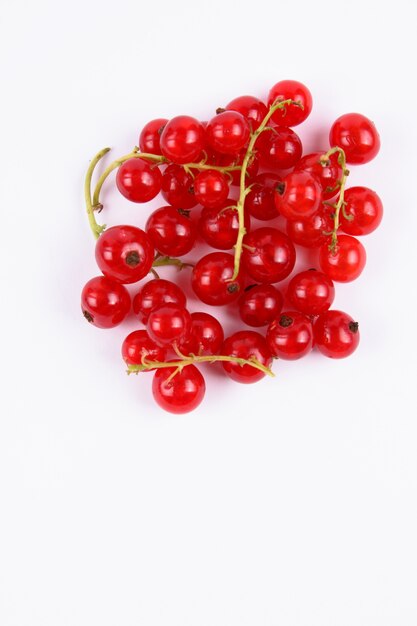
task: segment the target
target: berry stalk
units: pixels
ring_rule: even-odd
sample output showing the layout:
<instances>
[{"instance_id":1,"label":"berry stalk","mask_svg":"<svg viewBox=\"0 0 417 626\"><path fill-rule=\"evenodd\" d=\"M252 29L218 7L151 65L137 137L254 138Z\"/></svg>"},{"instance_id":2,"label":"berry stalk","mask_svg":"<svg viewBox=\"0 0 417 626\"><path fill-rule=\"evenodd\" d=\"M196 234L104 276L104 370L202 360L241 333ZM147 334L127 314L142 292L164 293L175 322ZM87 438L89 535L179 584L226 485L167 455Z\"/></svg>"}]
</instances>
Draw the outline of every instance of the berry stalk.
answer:
<instances>
[{"instance_id":1,"label":"berry stalk","mask_svg":"<svg viewBox=\"0 0 417 626\"><path fill-rule=\"evenodd\" d=\"M339 182L340 192L338 199L336 203L326 203L334 209L333 221L334 221L333 229L330 234L331 236L331 241L329 245L329 249L332 254L335 254L338 240L336 235L340 225L340 212L344 210L346 203L344 199L345 195L345 190L347 179L349 175L349 171L346 166L346 156L344 150L337 145L329 150L326 154L321 157L320 161L323 166L329 165L330 161L330 157L334 154L338 153L338 162L342 169L342 177ZM346 219L351 219L351 217L345 214Z\"/></svg>"}]
</instances>

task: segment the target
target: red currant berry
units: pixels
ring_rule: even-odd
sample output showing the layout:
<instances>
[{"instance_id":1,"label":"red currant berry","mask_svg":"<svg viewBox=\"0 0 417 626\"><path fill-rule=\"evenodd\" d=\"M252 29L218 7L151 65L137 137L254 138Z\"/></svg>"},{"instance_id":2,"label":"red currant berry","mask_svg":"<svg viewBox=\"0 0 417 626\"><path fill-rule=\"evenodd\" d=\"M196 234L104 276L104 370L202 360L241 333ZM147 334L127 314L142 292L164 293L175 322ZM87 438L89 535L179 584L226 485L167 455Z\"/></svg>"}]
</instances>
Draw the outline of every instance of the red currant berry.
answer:
<instances>
[{"instance_id":1,"label":"red currant berry","mask_svg":"<svg viewBox=\"0 0 417 626\"><path fill-rule=\"evenodd\" d=\"M312 96L308 88L300 82L292 80L283 80L273 86L269 93L268 102L270 106L277 102L290 99L302 106L292 104L276 111L272 117L276 124L287 126L295 126L305 121L312 109Z\"/></svg>"},{"instance_id":2,"label":"red currant berry","mask_svg":"<svg viewBox=\"0 0 417 626\"><path fill-rule=\"evenodd\" d=\"M330 278L321 272L312 269L301 272L293 277L288 286L287 296L293 306L297 310L306 315L319 315L328 310L333 302L335 295L335 290L333 282Z\"/></svg>"},{"instance_id":3,"label":"red currant berry","mask_svg":"<svg viewBox=\"0 0 417 626\"><path fill-rule=\"evenodd\" d=\"M288 235L293 242L298 245L309 248L314 248L326 243L329 239L329 234L333 228L333 221L329 213L323 209L310 217L304 219L292 220L288 220L286 228Z\"/></svg>"},{"instance_id":4,"label":"red currant berry","mask_svg":"<svg viewBox=\"0 0 417 626\"><path fill-rule=\"evenodd\" d=\"M259 150L261 159L261 165L267 168L282 170L294 167L301 158L303 148L301 141L297 134L289 128L284 126L277 126L268 131L263 132L259 138L256 146Z\"/></svg>"},{"instance_id":5,"label":"red currant berry","mask_svg":"<svg viewBox=\"0 0 417 626\"><path fill-rule=\"evenodd\" d=\"M321 353L330 358L345 358L354 352L358 345L360 337L358 325L350 316L343 312L335 310L330 310L319 316L314 325L314 333L315 345Z\"/></svg>"},{"instance_id":6,"label":"red currant berry","mask_svg":"<svg viewBox=\"0 0 417 626\"><path fill-rule=\"evenodd\" d=\"M164 346L168 346L186 340L190 334L191 330L191 316L187 309L176 304L166 304L151 311L148 318L147 329L149 336L157 345Z\"/></svg>"},{"instance_id":7,"label":"red currant berry","mask_svg":"<svg viewBox=\"0 0 417 626\"><path fill-rule=\"evenodd\" d=\"M254 285L246 288L239 301L239 310L240 316L244 323L250 326L257 327L268 325L277 317L281 310L283 305L283 297L280 291L276 289L273 285L266 284L264 285Z\"/></svg>"},{"instance_id":8,"label":"red currant berry","mask_svg":"<svg viewBox=\"0 0 417 626\"><path fill-rule=\"evenodd\" d=\"M166 304L175 304L181 307L186 307L186 296L180 287L173 282L163 279L153 279L146 283L133 299L133 310L141 322L146 325L151 311Z\"/></svg>"},{"instance_id":9,"label":"red currant berry","mask_svg":"<svg viewBox=\"0 0 417 626\"><path fill-rule=\"evenodd\" d=\"M234 281L231 281L234 270L234 257L228 253L222 252L215 252L206 255L199 260L193 269L192 276L192 288L199 299L203 302L209 305L223 305L228 304L237 299L242 289L242 278L240 274Z\"/></svg>"},{"instance_id":10,"label":"red currant berry","mask_svg":"<svg viewBox=\"0 0 417 626\"><path fill-rule=\"evenodd\" d=\"M278 183L275 192L275 199L276 207L280 214L290 220L295 220L308 218L318 211L322 202L322 194L320 184L316 177L308 172L302 171L293 171L284 178L282 183Z\"/></svg>"},{"instance_id":11,"label":"red currant berry","mask_svg":"<svg viewBox=\"0 0 417 626\"><path fill-rule=\"evenodd\" d=\"M265 221L270 220L278 216L278 212L275 205L274 193L276 185L282 182L282 178L276 174L267 172L255 177L251 190L245 199L245 209L250 215L259 220Z\"/></svg>"},{"instance_id":12,"label":"red currant berry","mask_svg":"<svg viewBox=\"0 0 417 626\"><path fill-rule=\"evenodd\" d=\"M151 240L145 232L137 227L126 225L119 225L105 230L100 236L96 243L95 256L97 264L104 275L121 283L133 283L140 280L150 272L154 258L154 248Z\"/></svg>"},{"instance_id":13,"label":"red currant berry","mask_svg":"<svg viewBox=\"0 0 417 626\"><path fill-rule=\"evenodd\" d=\"M129 313L131 304L129 293L125 287L111 279L103 276L99 276L91 279L87 282L82 291L81 298L81 306L83 314L88 322L99 328L111 328L116 326L122 322Z\"/></svg>"},{"instance_id":14,"label":"red currant berry","mask_svg":"<svg viewBox=\"0 0 417 626\"><path fill-rule=\"evenodd\" d=\"M187 211L169 206L165 206L158 209L151 214L148 219L146 225L146 230L156 248L160 254L177 257L186 254L194 247L197 233L196 225L189 215Z\"/></svg>"},{"instance_id":15,"label":"red currant berry","mask_svg":"<svg viewBox=\"0 0 417 626\"><path fill-rule=\"evenodd\" d=\"M205 393L205 383L203 375L194 365L190 364L179 371L176 366L158 369L156 371L153 378L152 389L154 399L160 407L169 412L176 414L180 414L189 412L195 409L203 400Z\"/></svg>"},{"instance_id":16,"label":"red currant berry","mask_svg":"<svg viewBox=\"0 0 417 626\"><path fill-rule=\"evenodd\" d=\"M162 155L174 163L183 164L194 162L199 159L204 148L205 140L203 125L195 118L183 115L172 118L166 125L160 137L160 144Z\"/></svg>"},{"instance_id":17,"label":"red currant berry","mask_svg":"<svg viewBox=\"0 0 417 626\"><path fill-rule=\"evenodd\" d=\"M312 324L309 318L301 313L290 311L281 314L268 328L266 339L269 348L273 356L287 360L296 360L306 355L312 350L313 344L313 331Z\"/></svg>"},{"instance_id":18,"label":"red currant berry","mask_svg":"<svg viewBox=\"0 0 417 626\"><path fill-rule=\"evenodd\" d=\"M229 185L225 177L221 172L214 170L207 170L199 172L194 181L194 192L197 200L202 206L210 208L216 208L224 205L224 201L228 198L229 190Z\"/></svg>"},{"instance_id":19,"label":"red currant berry","mask_svg":"<svg viewBox=\"0 0 417 626\"><path fill-rule=\"evenodd\" d=\"M232 208L235 203L232 199L224 203L224 207L215 209L204 208L201 213L198 224L199 231L201 236L207 244L216 249L225 250L231 249L236 243L239 227L239 222L237 210ZM245 216L245 227L248 232L250 228L250 217L247 213Z\"/></svg>"},{"instance_id":20,"label":"red currant berry","mask_svg":"<svg viewBox=\"0 0 417 626\"><path fill-rule=\"evenodd\" d=\"M340 228L347 234L359 236L366 235L374 231L379 225L382 219L383 213L383 206L380 198L375 192L365 187L361 187L357 186L346 189L344 199L346 203L345 209L346 215L352 219L347 219L342 211L340 215Z\"/></svg>"},{"instance_id":21,"label":"red currant berry","mask_svg":"<svg viewBox=\"0 0 417 626\"><path fill-rule=\"evenodd\" d=\"M315 176L320 184L322 191L322 196L323 200L330 200L339 194L340 188L339 182L341 181L343 174L342 166L338 162L338 154L332 154L328 160L328 165L322 165L320 159L327 153L323 152L316 152L303 156L298 162L295 167L295 171L305 171Z\"/></svg>"},{"instance_id":22,"label":"red currant berry","mask_svg":"<svg viewBox=\"0 0 417 626\"><path fill-rule=\"evenodd\" d=\"M240 331L233 334L226 339L223 345L221 352L223 355L236 357L247 360L251 360L256 358L258 362L266 367L270 367L272 363L272 358L264 337L255 331ZM265 373L248 364L241 365L230 361L222 361L224 372L234 381L247 384L256 382L262 379L265 375Z\"/></svg>"},{"instance_id":23,"label":"red currant berry","mask_svg":"<svg viewBox=\"0 0 417 626\"><path fill-rule=\"evenodd\" d=\"M333 280L339 282L349 282L355 280L362 272L366 263L366 252L364 246L356 239L348 235L338 235L338 240L336 248L334 252L330 250L328 244L321 245L319 253L319 261L322 271L326 274Z\"/></svg>"},{"instance_id":24,"label":"red currant berry","mask_svg":"<svg viewBox=\"0 0 417 626\"><path fill-rule=\"evenodd\" d=\"M219 321L211 315L203 312L196 312L191 314L192 323L190 337L179 345L180 351L186 355L192 354L197 355L211 355L218 354L223 343L224 339L224 331Z\"/></svg>"},{"instance_id":25,"label":"red currant berry","mask_svg":"<svg viewBox=\"0 0 417 626\"><path fill-rule=\"evenodd\" d=\"M149 121L143 128L139 137L139 147L141 152L158 155L162 155L160 144L160 137L164 128L168 121L166 118L159 118Z\"/></svg>"},{"instance_id":26,"label":"red currant berry","mask_svg":"<svg viewBox=\"0 0 417 626\"><path fill-rule=\"evenodd\" d=\"M226 111L217 115L208 122L206 129L206 135L207 141L211 148L218 152L228 154L235 154L245 147L250 137L250 128L247 120L240 113L233 111Z\"/></svg>"},{"instance_id":27,"label":"red currant berry","mask_svg":"<svg viewBox=\"0 0 417 626\"><path fill-rule=\"evenodd\" d=\"M245 117L253 130L257 129L267 114L267 106L260 100L253 96L241 96L232 100L225 108L227 110L236 111Z\"/></svg>"},{"instance_id":28,"label":"red currant berry","mask_svg":"<svg viewBox=\"0 0 417 626\"><path fill-rule=\"evenodd\" d=\"M349 113L341 116L334 122L330 130L329 140L332 147L338 146L344 150L347 163L354 164L363 164L369 162L378 154L380 147L380 140L379 135L373 122L361 114L355 113Z\"/></svg>"},{"instance_id":29,"label":"red currant berry","mask_svg":"<svg viewBox=\"0 0 417 626\"><path fill-rule=\"evenodd\" d=\"M242 258L242 262L249 275L256 281L262 283L273 283L278 282L289 276L294 267L296 258L295 249L290 239L284 233L274 228L265 227L254 230L245 237Z\"/></svg>"},{"instance_id":30,"label":"red currant berry","mask_svg":"<svg viewBox=\"0 0 417 626\"><path fill-rule=\"evenodd\" d=\"M164 171L162 179L162 195L167 202L176 208L181 208L187 210L192 208L198 203L194 193L194 181L191 175L185 171L182 166L171 164Z\"/></svg>"},{"instance_id":31,"label":"red currant berry","mask_svg":"<svg viewBox=\"0 0 417 626\"><path fill-rule=\"evenodd\" d=\"M142 365L144 358L147 361L151 361L164 362L166 357L166 350L151 340L146 330L136 330L129 334L125 339L122 345L122 356L127 365ZM143 370L147 372L152 370Z\"/></svg>"},{"instance_id":32,"label":"red currant berry","mask_svg":"<svg viewBox=\"0 0 417 626\"><path fill-rule=\"evenodd\" d=\"M149 163L143 159L134 157L122 163L118 169L116 177L117 188L122 195L130 201L137 203L143 203L152 200L161 191L162 177L160 170L157 165Z\"/></svg>"}]
</instances>

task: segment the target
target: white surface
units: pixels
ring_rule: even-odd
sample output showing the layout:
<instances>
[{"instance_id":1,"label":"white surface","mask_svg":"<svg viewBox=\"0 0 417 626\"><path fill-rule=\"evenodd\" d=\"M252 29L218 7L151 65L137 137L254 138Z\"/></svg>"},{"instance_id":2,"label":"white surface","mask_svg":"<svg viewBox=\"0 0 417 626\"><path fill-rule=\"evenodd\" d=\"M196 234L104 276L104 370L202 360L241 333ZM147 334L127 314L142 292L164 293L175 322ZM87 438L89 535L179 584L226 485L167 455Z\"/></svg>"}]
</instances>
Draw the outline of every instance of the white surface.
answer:
<instances>
[{"instance_id":1,"label":"white surface","mask_svg":"<svg viewBox=\"0 0 417 626\"><path fill-rule=\"evenodd\" d=\"M7 626L398 626L417 624L417 430L415 413L416 199L416 78L411 56L416 52L416 2L376 2L211 2L61 1L3 2L0 47L2 64L1 169L1 279L0 562L0 625ZM79 312L80 286L95 273L93 246L82 204L82 181L88 161L101 146L112 145L117 156L132 148L142 125L150 118L186 113L206 118L216 107L245 92L265 96L270 86L281 78L296 78L309 84L315 100L313 115L300 131L307 148L325 144L327 128L340 113L357 110L373 118L381 134L383 147L377 161L353 171L351 183L370 185L382 195L386 212L382 228L366 240L369 264L358 282L338 287L336 304L360 321L363 342L354 357L339 363L314 355L301 362L276 364L277 379L242 387L211 374L205 404L196 412L179 418L161 412L152 403L149 378L126 378L118 353L125 329L103 332L87 326ZM115 203L102 217L110 224L126 218L143 224L150 210L118 200L107 188L105 198Z\"/></svg>"}]
</instances>

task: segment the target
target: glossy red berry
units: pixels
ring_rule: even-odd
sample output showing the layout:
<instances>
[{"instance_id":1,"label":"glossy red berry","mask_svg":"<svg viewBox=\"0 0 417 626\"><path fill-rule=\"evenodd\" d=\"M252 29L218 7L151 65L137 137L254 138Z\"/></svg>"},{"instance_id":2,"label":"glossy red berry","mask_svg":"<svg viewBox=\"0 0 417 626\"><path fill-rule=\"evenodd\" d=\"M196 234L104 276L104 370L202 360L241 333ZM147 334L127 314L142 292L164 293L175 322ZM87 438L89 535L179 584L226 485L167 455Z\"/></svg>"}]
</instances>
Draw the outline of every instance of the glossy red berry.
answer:
<instances>
[{"instance_id":1,"label":"glossy red berry","mask_svg":"<svg viewBox=\"0 0 417 626\"><path fill-rule=\"evenodd\" d=\"M173 282L163 279L153 279L146 283L133 299L133 311L138 317L143 324L147 324L150 312L155 309L167 304L175 304L181 307L186 307L186 296L180 287Z\"/></svg>"},{"instance_id":2,"label":"glossy red berry","mask_svg":"<svg viewBox=\"0 0 417 626\"><path fill-rule=\"evenodd\" d=\"M192 288L199 299L206 304L218 306L228 304L238 298L243 286L242 283L242 276L240 275L233 281L231 281L234 270L234 257L230 254L223 252L215 252L206 255L199 260L193 269L192 276Z\"/></svg>"},{"instance_id":3,"label":"glossy red berry","mask_svg":"<svg viewBox=\"0 0 417 626\"><path fill-rule=\"evenodd\" d=\"M330 358L345 358L354 352L359 344L360 336L358 323L354 321L352 317L343 312L335 310L329 310L318 318L314 325L314 333L315 345L321 353Z\"/></svg>"},{"instance_id":4,"label":"glossy red berry","mask_svg":"<svg viewBox=\"0 0 417 626\"><path fill-rule=\"evenodd\" d=\"M287 295L289 300L296 310L306 315L320 315L329 309L333 302L335 295L335 290L333 282L328 276L321 272L312 269L298 273L292 278L288 286Z\"/></svg>"},{"instance_id":5,"label":"glossy red berry","mask_svg":"<svg viewBox=\"0 0 417 626\"><path fill-rule=\"evenodd\" d=\"M261 159L261 165L264 167L279 170L289 169L295 166L301 158L303 149L301 141L299 137L294 131L287 127L283 126L276 126L270 130L262 133L256 143L256 147L259 151Z\"/></svg>"},{"instance_id":6,"label":"glossy red berry","mask_svg":"<svg viewBox=\"0 0 417 626\"><path fill-rule=\"evenodd\" d=\"M272 285L268 284L262 285L253 285L246 288L239 301L239 311L242 321L246 324L253 327L261 327L269 324L277 317L281 310L283 305L283 297L281 292Z\"/></svg>"},{"instance_id":7,"label":"glossy red berry","mask_svg":"<svg viewBox=\"0 0 417 626\"><path fill-rule=\"evenodd\" d=\"M160 144L160 137L164 128L168 121L166 118L159 118L149 121L143 128L139 137L139 147L141 152L158 155L162 155Z\"/></svg>"},{"instance_id":8,"label":"glossy red berry","mask_svg":"<svg viewBox=\"0 0 417 626\"><path fill-rule=\"evenodd\" d=\"M196 177L194 181L194 191L197 201L203 206L209 208L217 208L223 206L225 201L228 197L229 191L229 184L224 174L216 170L202 170Z\"/></svg>"},{"instance_id":9,"label":"glossy red berry","mask_svg":"<svg viewBox=\"0 0 417 626\"><path fill-rule=\"evenodd\" d=\"M238 212L233 207L236 203L231 199L224 203L224 207L214 209L204 208L201 213L198 224L198 228L201 236L207 244L214 248L222 250L229 250L235 245L239 228ZM248 232L250 228L250 217L247 213L245 216L245 227Z\"/></svg>"},{"instance_id":10,"label":"glossy red berry","mask_svg":"<svg viewBox=\"0 0 417 626\"><path fill-rule=\"evenodd\" d=\"M138 203L148 202L158 195L161 190L162 180L162 176L158 166L142 159L134 157L122 163L117 171L116 180L116 184L119 191L124 197L133 202Z\"/></svg>"},{"instance_id":11,"label":"glossy red berry","mask_svg":"<svg viewBox=\"0 0 417 626\"><path fill-rule=\"evenodd\" d=\"M329 140L332 147L338 146L344 150L347 163L354 164L363 164L369 162L378 154L380 147L380 140L379 135L373 122L363 115L356 113L349 113L341 116L334 122L330 130Z\"/></svg>"},{"instance_id":12,"label":"glossy red berry","mask_svg":"<svg viewBox=\"0 0 417 626\"><path fill-rule=\"evenodd\" d=\"M82 312L86 320L93 325L99 328L111 328L116 326L122 322L129 313L131 304L129 293L125 287L119 283L104 276L98 276L89 280L83 288L81 296L81 304Z\"/></svg>"},{"instance_id":13,"label":"glossy red berry","mask_svg":"<svg viewBox=\"0 0 417 626\"><path fill-rule=\"evenodd\" d=\"M95 256L97 264L104 275L117 281L125 284L137 282L149 273L154 259L154 246L147 233L137 227L126 225L121 225L106 229L100 236L96 243Z\"/></svg>"},{"instance_id":14,"label":"glossy red berry","mask_svg":"<svg viewBox=\"0 0 417 626\"><path fill-rule=\"evenodd\" d=\"M281 314L268 328L266 339L269 348L273 356L287 360L296 360L306 355L312 350L313 342L313 330L311 321L307 316L295 311L290 311Z\"/></svg>"},{"instance_id":15,"label":"glossy red berry","mask_svg":"<svg viewBox=\"0 0 417 626\"><path fill-rule=\"evenodd\" d=\"M179 345L180 351L186 355L192 354L197 355L211 355L218 354L223 343L224 339L224 331L219 321L211 315L204 312L195 312L191 314L191 330L189 338L184 342Z\"/></svg>"},{"instance_id":16,"label":"glossy red berry","mask_svg":"<svg viewBox=\"0 0 417 626\"><path fill-rule=\"evenodd\" d=\"M366 263L366 252L364 247L358 240L351 236L347 235L338 235L338 240L336 248L334 252L330 251L328 244L321 245L319 253L319 263L322 270L327 275L333 280L339 282L349 282L355 280L362 272Z\"/></svg>"},{"instance_id":17,"label":"glossy red berry","mask_svg":"<svg viewBox=\"0 0 417 626\"><path fill-rule=\"evenodd\" d=\"M294 267L296 258L295 248L288 236L274 228L264 227L255 230L246 235L244 241L245 246L243 250L242 261L244 267L251 278L260 283L273 283L278 282L289 276Z\"/></svg>"},{"instance_id":18,"label":"glossy red berry","mask_svg":"<svg viewBox=\"0 0 417 626\"><path fill-rule=\"evenodd\" d=\"M188 212L170 206L166 206L158 209L151 214L148 219L146 225L146 230L155 247L161 254L176 257L186 254L194 247L197 233L196 225L190 217Z\"/></svg>"},{"instance_id":19,"label":"glossy red berry","mask_svg":"<svg viewBox=\"0 0 417 626\"><path fill-rule=\"evenodd\" d=\"M256 97L247 95L238 97L229 102L225 109L235 111L239 113L245 117L253 130L257 129L266 115L268 110L266 105Z\"/></svg>"},{"instance_id":20,"label":"glossy red berry","mask_svg":"<svg viewBox=\"0 0 417 626\"><path fill-rule=\"evenodd\" d=\"M165 410L172 413L177 414L187 413L197 408L204 398L205 392L205 383L203 375L194 365L191 364L178 371L175 366L165 368L157 369L153 378L152 388L153 396L158 405Z\"/></svg>"},{"instance_id":21,"label":"glossy red berry","mask_svg":"<svg viewBox=\"0 0 417 626\"><path fill-rule=\"evenodd\" d=\"M187 309L176 304L165 304L152 310L149 315L147 325L147 329L149 336L157 345L168 346L186 340L190 334L191 330L191 316Z\"/></svg>"},{"instance_id":22,"label":"glossy red berry","mask_svg":"<svg viewBox=\"0 0 417 626\"><path fill-rule=\"evenodd\" d=\"M340 228L347 234L358 236L366 235L374 231L379 225L382 219L383 213L383 207L380 197L373 191L365 187L356 186L346 189L344 199L346 203L345 212L351 219L347 219L342 210L340 216Z\"/></svg>"},{"instance_id":23,"label":"glossy red berry","mask_svg":"<svg viewBox=\"0 0 417 626\"><path fill-rule=\"evenodd\" d=\"M289 99L300 104L301 106L293 104L286 106L282 109L275 112L272 117L273 121L277 124L290 127L295 126L305 121L312 109L312 96L308 88L300 82L292 80L282 80L273 86L269 93L268 102L270 106L277 102Z\"/></svg>"},{"instance_id":24,"label":"glossy red berry","mask_svg":"<svg viewBox=\"0 0 417 626\"><path fill-rule=\"evenodd\" d=\"M151 361L164 362L166 357L166 350L151 340L146 330L136 330L128 335L123 342L122 347L122 356L127 365L141 365L145 359L147 361ZM143 370L147 372L152 370Z\"/></svg>"},{"instance_id":25,"label":"glossy red berry","mask_svg":"<svg viewBox=\"0 0 417 626\"><path fill-rule=\"evenodd\" d=\"M318 211L322 202L322 194L320 184L315 176L305 171L293 171L284 178L282 182L277 185L275 192L275 199L276 207L281 215L290 220L296 220L308 218Z\"/></svg>"},{"instance_id":26,"label":"glossy red berry","mask_svg":"<svg viewBox=\"0 0 417 626\"><path fill-rule=\"evenodd\" d=\"M247 360L256 359L262 365L266 367L270 367L272 362L272 357L264 337L255 331L240 331L233 334L226 339L221 350L221 354L241 358ZM257 382L265 376L265 373L255 368L248 364L241 365L230 361L222 361L224 372L234 381L245 384Z\"/></svg>"},{"instance_id":27,"label":"glossy red berry","mask_svg":"<svg viewBox=\"0 0 417 626\"><path fill-rule=\"evenodd\" d=\"M161 191L164 198L168 203L176 208L187 210L193 208L198 202L194 193L194 180L192 176L184 170L182 166L171 164L165 170L162 177L162 187Z\"/></svg>"},{"instance_id":28,"label":"glossy red berry","mask_svg":"<svg viewBox=\"0 0 417 626\"><path fill-rule=\"evenodd\" d=\"M295 170L308 172L316 177L321 187L323 200L330 200L339 194L340 188L339 182L341 181L343 174L342 166L338 162L338 154L332 154L328 160L328 164L323 165L320 159L325 156L326 152L316 152L303 156L295 166Z\"/></svg>"},{"instance_id":29,"label":"glossy red berry","mask_svg":"<svg viewBox=\"0 0 417 626\"><path fill-rule=\"evenodd\" d=\"M236 154L245 147L249 139L250 133L250 129L248 121L240 113L233 111L226 111L217 115L208 122L206 129L206 136L209 146L214 150L220 153L231 154Z\"/></svg>"},{"instance_id":30,"label":"glossy red berry","mask_svg":"<svg viewBox=\"0 0 417 626\"><path fill-rule=\"evenodd\" d=\"M197 119L189 116L183 115L172 118L165 126L161 135L160 144L162 155L174 163L183 164L199 161L205 144L204 127Z\"/></svg>"},{"instance_id":31,"label":"glossy red berry","mask_svg":"<svg viewBox=\"0 0 417 626\"><path fill-rule=\"evenodd\" d=\"M309 248L315 248L329 241L329 234L333 229L333 221L328 210L323 209L308 218L287 221L286 230L288 235L293 242L298 245Z\"/></svg>"},{"instance_id":32,"label":"glossy red berry","mask_svg":"<svg viewBox=\"0 0 417 626\"><path fill-rule=\"evenodd\" d=\"M282 178L277 174L266 172L256 176L253 181L251 189L245 200L245 209L253 218L265 221L270 220L278 216L278 212L276 208L274 196L275 192L275 187L282 182Z\"/></svg>"}]
</instances>

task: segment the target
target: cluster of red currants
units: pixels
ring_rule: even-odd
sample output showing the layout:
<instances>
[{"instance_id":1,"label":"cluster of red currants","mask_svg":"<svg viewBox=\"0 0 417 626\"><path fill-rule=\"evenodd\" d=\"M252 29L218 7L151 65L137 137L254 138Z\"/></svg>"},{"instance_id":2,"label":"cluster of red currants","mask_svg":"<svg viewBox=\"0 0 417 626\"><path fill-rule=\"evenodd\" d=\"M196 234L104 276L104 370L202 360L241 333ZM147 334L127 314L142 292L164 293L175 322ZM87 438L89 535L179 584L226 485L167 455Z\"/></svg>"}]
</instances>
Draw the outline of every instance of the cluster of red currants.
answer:
<instances>
[{"instance_id":1,"label":"cluster of red currants","mask_svg":"<svg viewBox=\"0 0 417 626\"><path fill-rule=\"evenodd\" d=\"M99 152L88 167L85 186L85 200L91 228L97 240L95 254L101 274L87 282L81 294L83 317L99 328L111 328L122 322L131 311L146 328L128 334L121 350L129 372L154 371L153 394L160 407L175 413L188 412L200 404L205 392L205 381L196 364L219 362L227 376L241 383L254 383L270 373L272 358L295 360L308 354L314 346L327 357L342 358L352 354L359 342L358 324L346 313L331 309L335 294L334 281L349 282L360 276L366 261L365 249L356 237L368 234L380 224L383 208L377 193L363 186L346 188L347 164L365 164L377 155L381 143L374 124L361 114L351 113L340 116L330 128L330 149L302 156L302 142L292 128L305 120L312 110L312 96L306 85L288 80L277 83L269 93L268 104L253 96L237 97L206 123L188 116L151 120L140 133L139 147L107 166L92 190L92 178L95 167L108 149ZM150 214L144 230L131 225L118 225L107 229L96 222L96 215L103 207L99 197L104 182L115 169L117 189L128 201L146 203L161 193L167 204ZM236 317L252 328L266 327L265 336L253 330L240 330L225 339L221 323L209 313L188 311L184 291L173 282L160 278L155 269L167 265L192 266L191 286L198 299L211 306L235 305ZM318 269L302 271L292 277L284 295L275 285L290 276L296 261L296 247L317 248ZM178 258L189 253L200 239L217 251L203 255L194 266ZM124 285L138 282L151 273L155 275L132 298ZM268 222L284 217L286 233L272 224L254 227L254 220Z\"/></svg>"}]
</instances>

